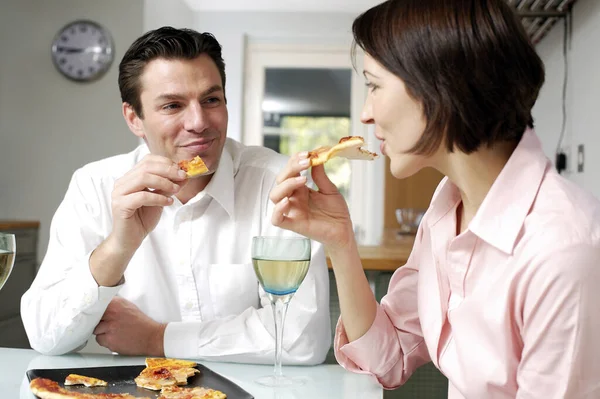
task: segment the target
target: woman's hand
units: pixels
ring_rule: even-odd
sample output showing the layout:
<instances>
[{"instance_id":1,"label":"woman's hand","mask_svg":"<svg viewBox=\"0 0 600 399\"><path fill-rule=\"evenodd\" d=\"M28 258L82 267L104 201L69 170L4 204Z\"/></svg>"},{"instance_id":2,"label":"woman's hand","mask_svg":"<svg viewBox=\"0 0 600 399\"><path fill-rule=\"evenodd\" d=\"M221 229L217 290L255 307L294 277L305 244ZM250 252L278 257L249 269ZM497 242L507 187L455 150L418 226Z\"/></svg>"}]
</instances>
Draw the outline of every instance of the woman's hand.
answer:
<instances>
[{"instance_id":1,"label":"woman's hand","mask_svg":"<svg viewBox=\"0 0 600 399\"><path fill-rule=\"evenodd\" d=\"M346 201L325 173L323 165L313 167L311 172L313 180L318 187L318 191L312 190L306 186L306 178L299 173L309 168L310 164L307 153L303 152L292 156L286 166L277 177L277 184L270 193L270 199L275 205L272 220L273 225L292 231L322 243L330 249L334 250L343 248L354 239L352 225Z\"/></svg>"}]
</instances>

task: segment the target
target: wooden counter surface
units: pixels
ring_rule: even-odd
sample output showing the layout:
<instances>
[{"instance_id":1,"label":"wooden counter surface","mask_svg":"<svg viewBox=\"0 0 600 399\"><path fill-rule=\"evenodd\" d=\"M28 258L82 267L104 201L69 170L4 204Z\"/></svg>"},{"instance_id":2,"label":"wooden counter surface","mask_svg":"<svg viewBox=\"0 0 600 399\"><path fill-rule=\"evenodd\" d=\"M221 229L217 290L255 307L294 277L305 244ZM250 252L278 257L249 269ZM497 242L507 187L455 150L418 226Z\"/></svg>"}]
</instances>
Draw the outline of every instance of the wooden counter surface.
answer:
<instances>
[{"instance_id":1,"label":"wooden counter surface","mask_svg":"<svg viewBox=\"0 0 600 399\"><path fill-rule=\"evenodd\" d=\"M364 270L377 271L394 271L399 267L405 264L411 252L414 243L415 235L398 235L398 229L386 229L383 236L382 243L377 246L359 246L359 252ZM328 256L327 263L331 270L331 264Z\"/></svg>"},{"instance_id":2,"label":"wooden counter surface","mask_svg":"<svg viewBox=\"0 0 600 399\"><path fill-rule=\"evenodd\" d=\"M0 220L0 231L13 230L18 229L39 228L40 222L38 221L11 220Z\"/></svg>"}]
</instances>

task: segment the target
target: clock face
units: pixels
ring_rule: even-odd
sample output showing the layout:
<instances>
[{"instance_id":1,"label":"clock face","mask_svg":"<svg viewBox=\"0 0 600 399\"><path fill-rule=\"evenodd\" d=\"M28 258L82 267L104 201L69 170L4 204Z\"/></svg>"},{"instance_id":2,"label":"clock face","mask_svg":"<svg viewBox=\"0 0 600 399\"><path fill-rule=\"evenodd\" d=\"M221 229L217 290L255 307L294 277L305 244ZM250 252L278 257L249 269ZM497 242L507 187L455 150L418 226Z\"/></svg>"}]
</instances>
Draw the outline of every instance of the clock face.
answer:
<instances>
[{"instance_id":1,"label":"clock face","mask_svg":"<svg viewBox=\"0 0 600 399\"><path fill-rule=\"evenodd\" d=\"M114 59L113 42L109 32L98 24L91 21L80 20L70 23L60 30L53 41L52 54L53 61L58 70L67 77L76 81L89 81L97 79L107 71Z\"/></svg>"}]
</instances>

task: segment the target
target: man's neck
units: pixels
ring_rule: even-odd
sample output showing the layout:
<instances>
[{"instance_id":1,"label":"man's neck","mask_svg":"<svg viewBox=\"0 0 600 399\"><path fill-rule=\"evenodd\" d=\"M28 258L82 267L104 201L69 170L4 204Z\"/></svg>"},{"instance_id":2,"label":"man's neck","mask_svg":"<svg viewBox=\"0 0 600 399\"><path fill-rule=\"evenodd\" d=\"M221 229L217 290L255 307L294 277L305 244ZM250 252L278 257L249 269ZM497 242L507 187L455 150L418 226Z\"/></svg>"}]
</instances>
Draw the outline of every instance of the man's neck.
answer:
<instances>
[{"instance_id":1,"label":"man's neck","mask_svg":"<svg viewBox=\"0 0 600 399\"><path fill-rule=\"evenodd\" d=\"M185 204L199 193L203 191L209 183L215 174L213 173L210 174L190 179L187 182L176 195L176 196L182 204Z\"/></svg>"}]
</instances>

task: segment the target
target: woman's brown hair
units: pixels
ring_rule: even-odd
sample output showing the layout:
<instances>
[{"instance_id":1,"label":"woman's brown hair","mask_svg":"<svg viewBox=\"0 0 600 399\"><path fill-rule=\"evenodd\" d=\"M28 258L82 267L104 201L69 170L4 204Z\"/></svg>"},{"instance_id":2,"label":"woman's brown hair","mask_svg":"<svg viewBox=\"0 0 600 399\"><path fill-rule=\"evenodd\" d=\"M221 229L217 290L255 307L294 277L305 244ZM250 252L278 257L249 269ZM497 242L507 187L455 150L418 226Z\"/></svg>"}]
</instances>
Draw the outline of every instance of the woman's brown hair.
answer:
<instances>
[{"instance_id":1,"label":"woman's brown hair","mask_svg":"<svg viewBox=\"0 0 600 399\"><path fill-rule=\"evenodd\" d=\"M427 123L423 135L410 152L428 155L435 151L444 139L447 150L452 151L456 148L468 154L485 145L490 146L499 141L519 141L526 127L533 127L532 109L544 80L544 67L515 13L503 0L389 0L370 9L358 17L352 25L355 43L379 63L402 80L411 96L422 104Z\"/></svg>"}]
</instances>

